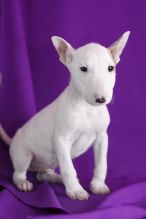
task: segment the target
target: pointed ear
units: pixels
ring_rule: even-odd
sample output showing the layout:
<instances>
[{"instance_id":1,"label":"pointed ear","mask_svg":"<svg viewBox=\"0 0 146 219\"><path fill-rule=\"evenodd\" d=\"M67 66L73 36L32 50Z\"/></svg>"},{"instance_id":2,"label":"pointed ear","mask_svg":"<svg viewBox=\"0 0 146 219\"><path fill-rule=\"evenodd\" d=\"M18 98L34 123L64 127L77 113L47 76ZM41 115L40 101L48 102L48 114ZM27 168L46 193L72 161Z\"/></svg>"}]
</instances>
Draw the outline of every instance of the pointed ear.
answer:
<instances>
[{"instance_id":1,"label":"pointed ear","mask_svg":"<svg viewBox=\"0 0 146 219\"><path fill-rule=\"evenodd\" d=\"M60 61L64 64L68 64L68 62L72 60L72 53L73 49L69 43L62 38L57 36L52 36L51 39L54 46L59 56Z\"/></svg>"},{"instance_id":2,"label":"pointed ear","mask_svg":"<svg viewBox=\"0 0 146 219\"><path fill-rule=\"evenodd\" d=\"M124 48L128 40L130 33L130 31L125 32L116 42L115 42L107 49L109 49L116 64L120 61L120 55L121 55Z\"/></svg>"}]
</instances>

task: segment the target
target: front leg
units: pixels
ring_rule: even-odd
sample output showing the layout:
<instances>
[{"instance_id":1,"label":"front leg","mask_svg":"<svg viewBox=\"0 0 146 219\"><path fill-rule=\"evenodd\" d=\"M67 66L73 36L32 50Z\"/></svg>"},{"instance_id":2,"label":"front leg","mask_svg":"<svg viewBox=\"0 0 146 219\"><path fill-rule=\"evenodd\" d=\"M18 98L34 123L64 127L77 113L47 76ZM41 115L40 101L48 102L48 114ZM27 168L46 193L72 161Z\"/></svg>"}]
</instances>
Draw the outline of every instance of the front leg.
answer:
<instances>
[{"instance_id":1,"label":"front leg","mask_svg":"<svg viewBox=\"0 0 146 219\"><path fill-rule=\"evenodd\" d=\"M57 138L55 141L56 151L60 169L61 174L63 183L64 183L67 195L71 198L74 199L84 200L88 199L89 195L83 188L79 183L79 182L77 178L77 174L72 162L70 151L71 142L67 140L66 140L61 137L62 138Z\"/></svg>"},{"instance_id":2,"label":"front leg","mask_svg":"<svg viewBox=\"0 0 146 219\"><path fill-rule=\"evenodd\" d=\"M92 180L90 186L91 191L96 194L106 194L110 192L109 188L108 187L105 183L106 176L107 172L107 159L108 141L108 137L107 132L102 132L104 133L99 134L96 139L94 143L94 156L95 164L94 175Z\"/></svg>"}]
</instances>

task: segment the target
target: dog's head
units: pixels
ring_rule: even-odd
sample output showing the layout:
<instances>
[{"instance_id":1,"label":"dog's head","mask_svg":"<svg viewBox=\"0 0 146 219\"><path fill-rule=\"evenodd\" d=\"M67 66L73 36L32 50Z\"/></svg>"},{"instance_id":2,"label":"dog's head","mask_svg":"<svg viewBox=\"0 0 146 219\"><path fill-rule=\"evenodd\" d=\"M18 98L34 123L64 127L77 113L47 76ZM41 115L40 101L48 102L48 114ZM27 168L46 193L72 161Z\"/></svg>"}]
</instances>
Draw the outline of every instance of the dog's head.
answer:
<instances>
[{"instance_id":1,"label":"dog's head","mask_svg":"<svg viewBox=\"0 0 146 219\"><path fill-rule=\"evenodd\" d=\"M55 36L52 37L52 41L59 55L61 62L65 64L71 73L72 81L76 89L83 97L88 103L95 106L102 104L107 104L111 101L113 93L113 89L115 84L116 72L116 65L120 60L120 56L127 42L130 33L131 32L127 31L114 43L108 48L104 47L99 44L95 43L91 43L83 46L77 49L75 49L67 42L63 39L59 37Z\"/></svg>"}]
</instances>

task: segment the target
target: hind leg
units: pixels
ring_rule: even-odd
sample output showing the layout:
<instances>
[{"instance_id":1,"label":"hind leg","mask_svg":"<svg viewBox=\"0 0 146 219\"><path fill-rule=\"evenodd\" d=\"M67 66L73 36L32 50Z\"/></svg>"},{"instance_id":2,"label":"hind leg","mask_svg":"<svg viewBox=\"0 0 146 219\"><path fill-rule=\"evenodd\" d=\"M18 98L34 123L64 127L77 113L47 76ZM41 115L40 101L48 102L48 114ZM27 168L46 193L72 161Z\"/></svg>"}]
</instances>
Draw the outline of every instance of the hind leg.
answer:
<instances>
[{"instance_id":1,"label":"hind leg","mask_svg":"<svg viewBox=\"0 0 146 219\"><path fill-rule=\"evenodd\" d=\"M40 181L48 181L54 183L61 183L62 181L61 175L57 174L53 169L48 169L42 172L38 173L37 174L37 179Z\"/></svg>"},{"instance_id":2,"label":"hind leg","mask_svg":"<svg viewBox=\"0 0 146 219\"><path fill-rule=\"evenodd\" d=\"M13 181L17 188L21 191L26 191L24 192L31 191L33 188L33 184L27 180L26 176L27 172L27 170L30 164L32 159L32 155L30 151L27 148L27 147L22 144L18 144L14 145L12 144L10 148L10 154L14 169L13 177Z\"/></svg>"}]
</instances>

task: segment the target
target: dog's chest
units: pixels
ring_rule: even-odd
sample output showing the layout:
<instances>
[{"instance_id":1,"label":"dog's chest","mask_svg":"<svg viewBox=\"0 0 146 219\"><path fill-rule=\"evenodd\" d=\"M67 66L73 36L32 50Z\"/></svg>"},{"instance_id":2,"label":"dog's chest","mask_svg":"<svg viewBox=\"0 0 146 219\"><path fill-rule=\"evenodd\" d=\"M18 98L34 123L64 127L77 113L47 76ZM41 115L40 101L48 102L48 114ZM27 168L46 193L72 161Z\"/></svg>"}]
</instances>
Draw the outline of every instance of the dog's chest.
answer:
<instances>
[{"instance_id":1,"label":"dog's chest","mask_svg":"<svg viewBox=\"0 0 146 219\"><path fill-rule=\"evenodd\" d=\"M71 147L71 154L72 158L73 158L77 157L87 151L89 147L90 147L100 132L102 132L102 130L106 129L108 124L108 114L105 110L101 111L93 110L93 112L86 113L86 115L81 116L80 121L80 123L78 123L78 127L76 131L76 133L74 137L75 139Z\"/></svg>"}]
</instances>

